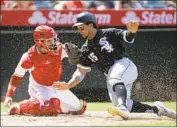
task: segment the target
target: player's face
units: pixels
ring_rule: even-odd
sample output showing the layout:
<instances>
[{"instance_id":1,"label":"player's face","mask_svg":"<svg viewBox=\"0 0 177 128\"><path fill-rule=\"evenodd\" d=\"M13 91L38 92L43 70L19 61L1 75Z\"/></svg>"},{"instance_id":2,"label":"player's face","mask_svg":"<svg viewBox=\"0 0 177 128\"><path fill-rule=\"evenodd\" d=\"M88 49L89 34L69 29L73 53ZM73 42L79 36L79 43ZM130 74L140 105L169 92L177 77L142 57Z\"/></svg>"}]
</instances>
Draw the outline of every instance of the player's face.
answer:
<instances>
[{"instance_id":1,"label":"player's face","mask_svg":"<svg viewBox=\"0 0 177 128\"><path fill-rule=\"evenodd\" d=\"M77 27L77 28L79 32L82 36L83 38L87 38L90 32L89 33L90 29L89 25L83 24L78 26Z\"/></svg>"},{"instance_id":2,"label":"player's face","mask_svg":"<svg viewBox=\"0 0 177 128\"><path fill-rule=\"evenodd\" d=\"M47 54L48 52L48 50L46 48L42 47L41 46L40 51L42 54Z\"/></svg>"},{"instance_id":3,"label":"player's face","mask_svg":"<svg viewBox=\"0 0 177 128\"><path fill-rule=\"evenodd\" d=\"M40 49L43 54L48 53L46 52L51 51L56 52L57 50L57 49L59 42L59 38L58 40L57 36L54 37L49 39L43 39L39 40L46 46L44 47L43 47Z\"/></svg>"}]
</instances>

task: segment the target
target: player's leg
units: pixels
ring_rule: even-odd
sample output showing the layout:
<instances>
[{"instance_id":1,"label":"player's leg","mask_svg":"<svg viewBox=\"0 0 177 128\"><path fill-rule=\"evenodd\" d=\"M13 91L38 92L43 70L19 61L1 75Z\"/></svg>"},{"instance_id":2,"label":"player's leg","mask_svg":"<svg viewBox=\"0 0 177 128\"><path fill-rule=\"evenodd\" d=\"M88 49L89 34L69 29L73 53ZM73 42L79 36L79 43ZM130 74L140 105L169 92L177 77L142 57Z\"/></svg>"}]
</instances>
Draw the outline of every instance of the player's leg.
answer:
<instances>
[{"instance_id":1,"label":"player's leg","mask_svg":"<svg viewBox=\"0 0 177 128\"><path fill-rule=\"evenodd\" d=\"M58 95L56 95L56 91L54 88L45 86L31 84L31 82L28 87L29 87L28 91L31 98L28 100L23 101L18 104L11 107L9 111L9 114L13 115L14 114L18 114L23 115L27 114L32 115L57 115L62 112L61 111L60 101L58 97ZM76 102L78 100L78 102L79 103L70 101L68 102L71 102L71 107L69 107L69 109L70 111L72 107L74 111L75 110L79 110L78 106L79 107L80 105L80 103L78 99L77 100L74 99L76 97L73 96L72 98L69 94L69 97L71 97L71 101L73 98ZM62 99L66 100L68 95L64 95L65 98ZM68 108L68 103L66 107L67 110ZM81 102L84 104L85 106L85 102ZM65 107L64 105L63 110ZM63 94L63 92L60 93ZM66 101L62 101L64 102Z\"/></svg>"},{"instance_id":2,"label":"player's leg","mask_svg":"<svg viewBox=\"0 0 177 128\"><path fill-rule=\"evenodd\" d=\"M113 115L119 115L126 119L129 117L129 111L126 105L127 97L130 97L130 93L128 91L127 93L127 88L130 88L131 91L131 85L130 87L126 87L130 85L127 83L131 83L135 81L137 77L137 69L133 62L127 58L123 58L123 59L116 61L115 63L110 69L108 73L107 80L107 85L110 98L113 103L115 107L112 107L108 108L108 112L112 114ZM117 110L114 109L119 109L119 111Z\"/></svg>"},{"instance_id":3,"label":"player's leg","mask_svg":"<svg viewBox=\"0 0 177 128\"><path fill-rule=\"evenodd\" d=\"M55 94L53 90L49 87L45 86L30 84L29 85L29 94L31 98L25 102L20 102L19 107L22 115L27 113L27 114L44 116L49 115L57 115L61 112L60 103L59 99L53 94Z\"/></svg>"},{"instance_id":4,"label":"player's leg","mask_svg":"<svg viewBox=\"0 0 177 128\"><path fill-rule=\"evenodd\" d=\"M58 115L61 111L60 105L60 101L59 100L55 94L55 93L52 87L45 86L39 85L29 84L29 88L28 91L31 98L32 99L34 99L40 103L39 111L40 110L45 116L45 112L48 115L55 113L54 115Z\"/></svg>"},{"instance_id":5,"label":"player's leg","mask_svg":"<svg viewBox=\"0 0 177 128\"><path fill-rule=\"evenodd\" d=\"M177 116L175 111L166 107L162 102L158 101L154 102L154 103L155 104L151 105L157 107L158 110L157 115L160 116L166 116L173 119L176 119Z\"/></svg>"},{"instance_id":6,"label":"player's leg","mask_svg":"<svg viewBox=\"0 0 177 128\"><path fill-rule=\"evenodd\" d=\"M151 113L149 112L154 113L160 116L166 116L171 118L176 119L176 112L172 111L174 110L168 109L168 108L164 106L162 102L156 102L152 105L150 105L142 103L132 100L131 99L131 90L133 83L128 84L126 85L127 95L126 105L127 109L131 112L138 113L144 113L146 112ZM125 79L130 76L126 76L126 75L126 73L123 77L127 77L122 79ZM129 74L127 74L127 75L131 75Z\"/></svg>"},{"instance_id":7,"label":"player's leg","mask_svg":"<svg viewBox=\"0 0 177 128\"><path fill-rule=\"evenodd\" d=\"M127 94L126 106L129 111L135 113L146 113L146 112L150 113L154 113L158 115L159 116L166 116L171 118L176 119L176 112L175 112L172 110L164 106L163 103L158 101L159 102L156 102L152 105L150 105L142 103L132 100L131 101L131 96L130 98L132 84L128 84L127 86L126 84Z\"/></svg>"},{"instance_id":8,"label":"player's leg","mask_svg":"<svg viewBox=\"0 0 177 128\"><path fill-rule=\"evenodd\" d=\"M19 103L12 106L9 110L8 114L11 115L39 115L39 110L38 112L39 106L40 108L40 103L37 101L33 99L34 100L24 100ZM37 107L38 109L36 109Z\"/></svg>"},{"instance_id":9,"label":"player's leg","mask_svg":"<svg viewBox=\"0 0 177 128\"><path fill-rule=\"evenodd\" d=\"M107 80L108 84L108 89L110 98L115 107L111 107L107 110L113 115L119 115L126 119L127 119L129 115L127 111L127 110L130 112L140 113L145 112L151 112L156 113L159 115L165 115L172 118L176 117L176 113L173 111L169 109L168 109L160 103L156 103L155 105L151 105L145 104L135 101L131 100L131 90L133 83L136 79L137 75L137 71L136 66L128 59L127 61L125 58L125 61L119 61L113 66L109 72ZM115 86L117 86L118 86L116 91ZM129 61L129 65L127 64ZM119 86L117 85L121 85L123 86ZM165 114L165 110L167 111ZM111 88L114 87L114 89ZM118 78L120 79L115 79ZM159 109L162 108L164 109Z\"/></svg>"},{"instance_id":10,"label":"player's leg","mask_svg":"<svg viewBox=\"0 0 177 128\"><path fill-rule=\"evenodd\" d=\"M36 99L41 103L42 106L46 100L47 101L51 99L49 98L57 98L57 95L56 97L55 92L51 86L44 86L37 83L33 80L32 79L30 84L29 82L28 91L28 92L31 98Z\"/></svg>"},{"instance_id":11,"label":"player's leg","mask_svg":"<svg viewBox=\"0 0 177 128\"><path fill-rule=\"evenodd\" d=\"M58 99L60 103L60 113L66 113L70 112L70 114L72 110L73 114L82 113L85 111L86 107L86 103L85 101L81 101L81 103L79 100L71 91L67 90L67 91L62 90L58 90L54 89L51 85L50 87L37 85L38 86L32 85L31 85L29 89L30 96L35 98L39 100L38 101L42 104L44 104L44 105L42 106L46 106L43 101L47 101L51 99L52 98Z\"/></svg>"},{"instance_id":12,"label":"player's leg","mask_svg":"<svg viewBox=\"0 0 177 128\"><path fill-rule=\"evenodd\" d=\"M157 113L158 111L158 109L156 107L148 105L149 104L145 104L132 100L131 99L131 90L133 83L132 84L128 84L126 85L127 93L128 95L129 93L128 97L127 95L126 106L130 112L141 113L146 112L150 112Z\"/></svg>"},{"instance_id":13,"label":"player's leg","mask_svg":"<svg viewBox=\"0 0 177 128\"><path fill-rule=\"evenodd\" d=\"M168 108L163 105L163 103L158 101L154 102L154 104L152 105L150 105L138 102L133 100L132 103L133 103L132 106L132 110L131 108L130 112L137 113L146 113L146 112L150 113L154 113L158 115L159 116L166 116L173 119L176 119L176 112L171 109Z\"/></svg>"},{"instance_id":14,"label":"player's leg","mask_svg":"<svg viewBox=\"0 0 177 128\"><path fill-rule=\"evenodd\" d=\"M115 107L112 107L108 108L108 112L112 114L113 115L119 115L123 117L124 119L128 119L129 115L129 112L139 112L152 111L157 113L157 111L158 111L156 107L154 107L131 100L131 93L132 83L136 80L137 76L137 69L133 62L131 60L127 59L123 59L118 61L112 66L112 67L109 72L107 79L108 85L107 83L108 87L109 94L113 103Z\"/></svg>"},{"instance_id":15,"label":"player's leg","mask_svg":"<svg viewBox=\"0 0 177 128\"><path fill-rule=\"evenodd\" d=\"M26 100L24 100L19 103L12 106L9 110L8 114L11 115L24 115L41 116L55 116L59 114L61 112L58 112L58 106L60 106L60 104L56 98L52 98L47 102L49 102L48 106L41 105L39 101L34 99Z\"/></svg>"},{"instance_id":16,"label":"player's leg","mask_svg":"<svg viewBox=\"0 0 177 128\"><path fill-rule=\"evenodd\" d=\"M60 100L61 104L61 107L62 113L66 113L66 114L68 113L71 114L69 113L74 114L83 114L85 112L86 108L86 101L80 100L69 90L56 90L56 94Z\"/></svg>"}]
</instances>

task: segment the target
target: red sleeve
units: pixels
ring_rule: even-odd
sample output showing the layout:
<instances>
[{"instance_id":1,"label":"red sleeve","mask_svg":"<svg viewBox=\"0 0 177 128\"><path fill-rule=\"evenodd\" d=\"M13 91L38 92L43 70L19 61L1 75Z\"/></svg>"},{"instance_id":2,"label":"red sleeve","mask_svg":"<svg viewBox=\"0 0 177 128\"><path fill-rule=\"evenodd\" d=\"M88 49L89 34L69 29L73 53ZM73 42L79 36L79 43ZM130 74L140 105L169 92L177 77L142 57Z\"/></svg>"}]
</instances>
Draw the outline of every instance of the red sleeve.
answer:
<instances>
[{"instance_id":1,"label":"red sleeve","mask_svg":"<svg viewBox=\"0 0 177 128\"><path fill-rule=\"evenodd\" d=\"M17 87L22 79L24 77L20 77L13 74L10 79L8 86L8 91L7 89L6 96L8 97L12 97L13 96L15 89L14 91L12 87L11 86L11 85L15 87Z\"/></svg>"},{"instance_id":2,"label":"red sleeve","mask_svg":"<svg viewBox=\"0 0 177 128\"><path fill-rule=\"evenodd\" d=\"M10 80L9 83L9 84L14 86L17 87L20 82L22 79L23 78L18 76L12 75Z\"/></svg>"},{"instance_id":3,"label":"red sleeve","mask_svg":"<svg viewBox=\"0 0 177 128\"><path fill-rule=\"evenodd\" d=\"M13 94L15 90L13 90L13 88L11 86L17 87L25 74L27 70L32 68L33 66L33 65L28 53L27 52L23 54L15 70L15 71L11 77L9 82L8 89L6 95L6 96L11 97L12 97Z\"/></svg>"}]
</instances>

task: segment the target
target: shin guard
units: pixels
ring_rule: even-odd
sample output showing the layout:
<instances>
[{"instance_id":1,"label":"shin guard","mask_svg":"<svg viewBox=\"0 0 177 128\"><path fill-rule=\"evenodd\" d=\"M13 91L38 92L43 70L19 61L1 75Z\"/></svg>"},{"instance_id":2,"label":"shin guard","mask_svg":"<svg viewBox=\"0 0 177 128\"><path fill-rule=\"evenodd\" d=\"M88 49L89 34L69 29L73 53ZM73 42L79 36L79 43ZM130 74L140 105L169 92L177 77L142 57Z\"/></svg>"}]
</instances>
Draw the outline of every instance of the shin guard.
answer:
<instances>
[{"instance_id":1,"label":"shin guard","mask_svg":"<svg viewBox=\"0 0 177 128\"><path fill-rule=\"evenodd\" d=\"M55 116L59 114L60 114L61 110L60 106L60 102L58 98L52 98L48 101L46 101L45 100L44 105L41 105L39 101L35 100L31 101L32 100L26 100L22 101L17 105L12 106L9 111L9 115L24 115L41 116Z\"/></svg>"},{"instance_id":2,"label":"shin guard","mask_svg":"<svg viewBox=\"0 0 177 128\"><path fill-rule=\"evenodd\" d=\"M120 82L122 83L118 83L114 84L112 88L116 95L118 101L118 105L122 105L126 106L126 100L127 94L126 89L124 83Z\"/></svg>"}]
</instances>

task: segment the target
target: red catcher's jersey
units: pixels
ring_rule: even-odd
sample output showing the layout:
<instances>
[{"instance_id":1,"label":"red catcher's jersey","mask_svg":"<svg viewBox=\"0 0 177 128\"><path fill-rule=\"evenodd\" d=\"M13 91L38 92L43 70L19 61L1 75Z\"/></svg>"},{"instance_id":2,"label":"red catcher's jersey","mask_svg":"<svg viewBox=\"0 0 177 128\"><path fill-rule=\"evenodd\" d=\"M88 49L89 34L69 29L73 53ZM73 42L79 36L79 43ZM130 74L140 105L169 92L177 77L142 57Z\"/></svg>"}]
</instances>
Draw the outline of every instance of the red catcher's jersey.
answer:
<instances>
[{"instance_id":1,"label":"red catcher's jersey","mask_svg":"<svg viewBox=\"0 0 177 128\"><path fill-rule=\"evenodd\" d=\"M33 79L38 83L45 86L50 86L54 83L53 82L59 81L62 73L62 61L61 57L62 53L62 45L59 45L58 52L58 54L57 55L53 55L45 54L46 55L40 54L38 53L35 45L28 50L27 54L23 60L21 64L21 67L24 69L33 69L31 70L30 71L30 75L32 75Z\"/></svg>"}]
</instances>

